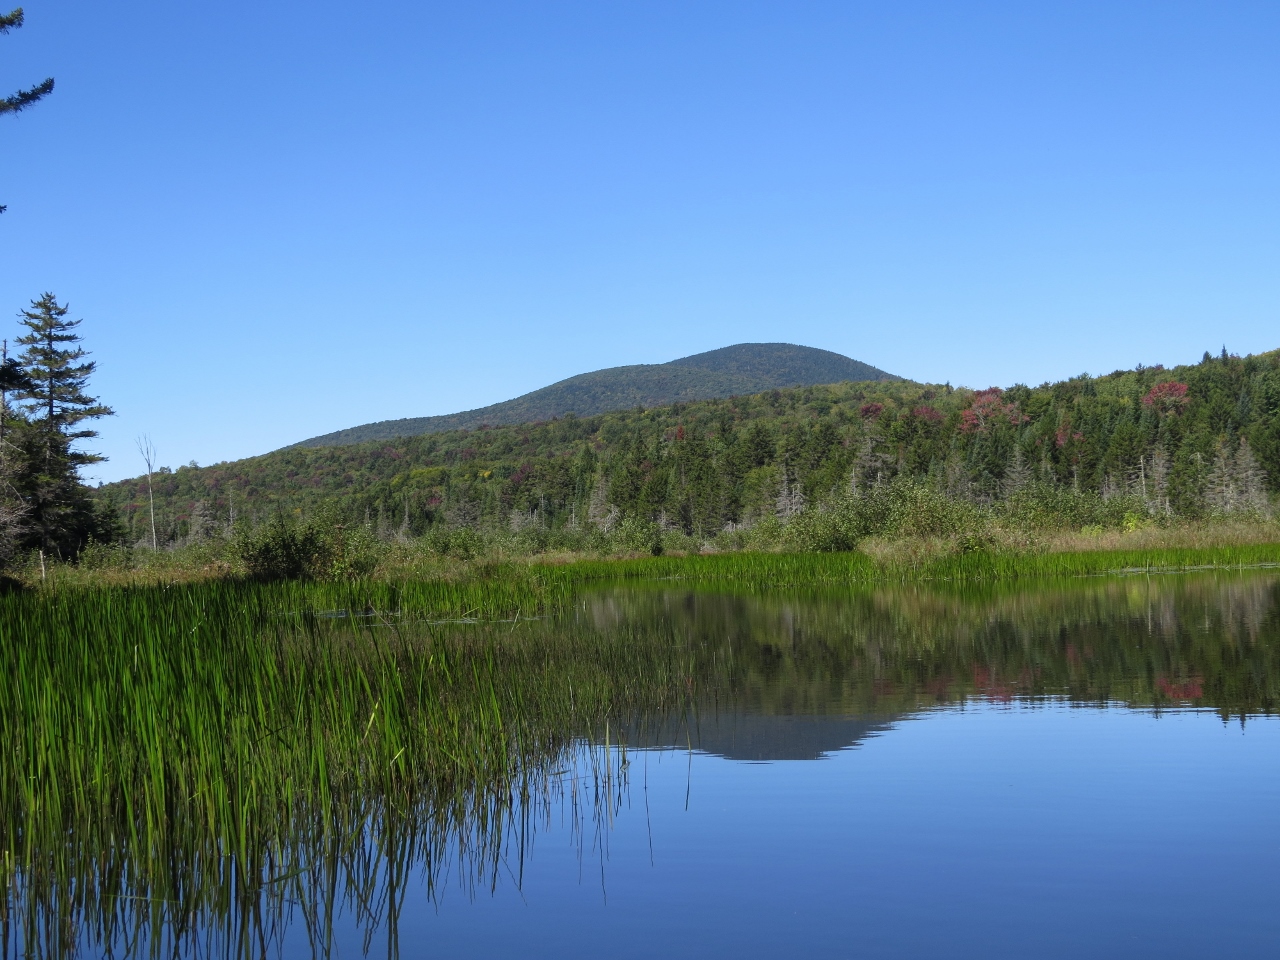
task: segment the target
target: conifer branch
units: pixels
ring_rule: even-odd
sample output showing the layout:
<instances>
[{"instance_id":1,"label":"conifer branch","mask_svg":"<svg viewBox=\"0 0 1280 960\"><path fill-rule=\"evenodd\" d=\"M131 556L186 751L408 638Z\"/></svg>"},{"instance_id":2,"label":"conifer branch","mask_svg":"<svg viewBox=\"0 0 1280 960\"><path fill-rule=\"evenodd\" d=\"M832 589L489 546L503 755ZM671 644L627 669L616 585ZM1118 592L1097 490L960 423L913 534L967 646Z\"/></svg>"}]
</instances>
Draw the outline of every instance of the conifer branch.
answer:
<instances>
[{"instance_id":1,"label":"conifer branch","mask_svg":"<svg viewBox=\"0 0 1280 960\"><path fill-rule=\"evenodd\" d=\"M19 28L23 25L25 17L23 8L19 7L7 14L0 14L0 34L8 33L11 29L15 29Z\"/></svg>"},{"instance_id":2,"label":"conifer branch","mask_svg":"<svg viewBox=\"0 0 1280 960\"><path fill-rule=\"evenodd\" d=\"M27 90L18 92L0 101L0 115L8 113L17 113L39 101L53 91L55 82L51 76L39 84Z\"/></svg>"}]
</instances>

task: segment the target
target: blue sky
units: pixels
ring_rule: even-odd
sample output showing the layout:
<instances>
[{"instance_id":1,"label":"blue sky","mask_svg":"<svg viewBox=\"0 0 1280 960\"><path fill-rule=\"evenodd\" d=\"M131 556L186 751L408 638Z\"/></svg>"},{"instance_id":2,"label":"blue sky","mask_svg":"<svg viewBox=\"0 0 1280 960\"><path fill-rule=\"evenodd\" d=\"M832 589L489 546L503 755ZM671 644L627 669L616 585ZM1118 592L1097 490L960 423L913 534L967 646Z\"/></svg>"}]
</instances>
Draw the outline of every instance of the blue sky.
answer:
<instances>
[{"instance_id":1,"label":"blue sky","mask_svg":"<svg viewBox=\"0 0 1280 960\"><path fill-rule=\"evenodd\" d=\"M100 368L93 387L116 410L95 446L112 459L89 472L107 480L140 472L134 437L149 433L164 464L234 459L370 420L451 412L499 401L589 369L674 358L741 341L789 341L831 349L914 379L987 387L1197 359L1205 349L1247 353L1280 348L1280 9L1275 3L395 3L113 3L30 0L25 28L0 39L0 81L5 93L54 75L55 95L0 127L0 309L13 312L47 289L70 303Z\"/></svg>"}]
</instances>

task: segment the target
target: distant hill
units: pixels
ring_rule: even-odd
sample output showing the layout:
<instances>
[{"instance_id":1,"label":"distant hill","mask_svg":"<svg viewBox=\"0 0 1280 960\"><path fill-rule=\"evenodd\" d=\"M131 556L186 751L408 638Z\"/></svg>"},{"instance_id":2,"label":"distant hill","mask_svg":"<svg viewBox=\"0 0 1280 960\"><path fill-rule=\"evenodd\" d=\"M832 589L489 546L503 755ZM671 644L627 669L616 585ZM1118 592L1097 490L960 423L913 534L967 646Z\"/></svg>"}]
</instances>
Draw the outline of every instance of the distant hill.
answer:
<instances>
[{"instance_id":1,"label":"distant hill","mask_svg":"<svg viewBox=\"0 0 1280 960\"><path fill-rule=\"evenodd\" d=\"M862 362L829 351L791 344L738 344L661 364L641 364L609 368L578 375L502 403L449 415L382 421L349 428L302 441L294 446L307 447L338 446L455 430L545 421L571 413L583 417L638 407L651 408L670 404L754 394L769 390L843 382L889 381L902 379Z\"/></svg>"},{"instance_id":2,"label":"distant hill","mask_svg":"<svg viewBox=\"0 0 1280 960\"><path fill-rule=\"evenodd\" d=\"M462 528L509 529L545 537L603 515L666 521L705 535L795 509L796 491L811 505L832 500L898 475L948 485L955 495L989 503L1007 495L1013 481L1090 494L1098 510L1133 509L1132 496L1142 496L1153 518L1272 508L1264 497L1280 492L1280 355L1280 351L1251 357L1207 356L1194 366L1146 367L1048 384L979 390L901 380L841 382L570 418L375 440L360 445L296 446L237 462L181 467L102 486L94 492L98 502L121 518L128 542L150 541L152 491L159 538L168 543L195 542L239 520L261 522L281 513L306 518L331 508L385 538Z\"/></svg>"}]
</instances>

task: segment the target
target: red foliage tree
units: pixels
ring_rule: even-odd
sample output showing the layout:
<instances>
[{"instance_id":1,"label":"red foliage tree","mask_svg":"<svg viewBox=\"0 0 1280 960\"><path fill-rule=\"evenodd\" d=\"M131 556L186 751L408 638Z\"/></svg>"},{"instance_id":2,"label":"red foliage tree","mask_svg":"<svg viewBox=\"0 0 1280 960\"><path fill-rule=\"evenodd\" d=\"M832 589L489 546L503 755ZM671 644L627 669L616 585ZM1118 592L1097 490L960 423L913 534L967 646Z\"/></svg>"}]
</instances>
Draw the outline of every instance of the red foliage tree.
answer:
<instances>
[{"instance_id":1,"label":"red foliage tree","mask_svg":"<svg viewBox=\"0 0 1280 960\"><path fill-rule=\"evenodd\" d=\"M961 431L967 433L985 433L994 423L1006 420L1011 424L1016 425L1027 422L1029 418L1021 413L1016 402L1006 402L1003 398L1003 391L996 387L990 387L975 394L968 408L961 412Z\"/></svg>"},{"instance_id":2,"label":"red foliage tree","mask_svg":"<svg viewBox=\"0 0 1280 960\"><path fill-rule=\"evenodd\" d=\"M1142 400L1144 406L1154 408L1162 412L1177 413L1183 409L1188 401L1188 384L1170 381L1157 384L1151 388Z\"/></svg>"}]
</instances>

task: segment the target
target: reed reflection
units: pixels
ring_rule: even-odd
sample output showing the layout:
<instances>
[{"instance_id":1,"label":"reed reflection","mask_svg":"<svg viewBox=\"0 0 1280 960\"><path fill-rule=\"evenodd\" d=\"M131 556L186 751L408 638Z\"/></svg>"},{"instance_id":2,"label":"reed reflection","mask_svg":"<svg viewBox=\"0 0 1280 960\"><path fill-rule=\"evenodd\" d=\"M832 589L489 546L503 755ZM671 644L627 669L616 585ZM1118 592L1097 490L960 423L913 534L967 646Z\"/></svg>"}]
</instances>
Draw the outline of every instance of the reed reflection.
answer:
<instances>
[{"instance_id":1,"label":"reed reflection","mask_svg":"<svg viewBox=\"0 0 1280 960\"><path fill-rule=\"evenodd\" d=\"M161 685L162 663L145 666L145 651L102 661L125 676L113 690L133 692L120 710L160 710L163 694L200 719L168 721L189 740L161 740L153 756L132 742L110 754L84 714L53 728L73 743L53 742L38 716L13 715L41 701L12 694L6 742L19 744L0 785L5 896L0 924L5 956L259 957L302 935L314 956L332 956L337 929L359 929L366 945L397 956L399 920L409 896L431 900L447 887L475 897L520 884L538 834L566 814L584 857L606 850L610 822L626 813L628 750L656 747L702 750L738 760L816 759L891 730L896 718L959 703L1055 700L1156 710L1196 707L1244 721L1280 706L1280 576L1255 573L1080 580L1012 588L906 587L778 592L683 589L670 583L606 586L581 594L555 618L488 625L431 623L420 617L371 617L358 628L337 618L235 622L236 633L207 634L211 606L167 609L171 632L157 635L157 644L188 633L231 646L225 657L258 655L261 672L245 677L224 665L191 679L225 684L223 691ZM81 667L46 660L47 682L85 683L81 651ZM114 709L86 693L86 709Z\"/></svg>"}]
</instances>

